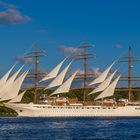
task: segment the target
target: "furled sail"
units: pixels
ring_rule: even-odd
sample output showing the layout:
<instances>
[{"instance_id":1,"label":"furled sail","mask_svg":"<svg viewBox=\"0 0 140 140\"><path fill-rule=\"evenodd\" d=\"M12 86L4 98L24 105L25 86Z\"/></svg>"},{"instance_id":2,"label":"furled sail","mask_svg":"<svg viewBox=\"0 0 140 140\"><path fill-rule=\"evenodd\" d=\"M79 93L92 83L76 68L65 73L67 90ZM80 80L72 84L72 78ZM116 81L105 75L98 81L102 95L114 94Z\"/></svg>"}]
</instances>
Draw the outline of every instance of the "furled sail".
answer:
<instances>
[{"instance_id":1,"label":"furled sail","mask_svg":"<svg viewBox=\"0 0 140 140\"><path fill-rule=\"evenodd\" d=\"M11 72L15 66L14 64L10 69L0 80L0 87L2 87L6 82Z\"/></svg>"},{"instance_id":2,"label":"furled sail","mask_svg":"<svg viewBox=\"0 0 140 140\"><path fill-rule=\"evenodd\" d=\"M51 82L45 89L47 89L58 86L62 85L63 82L66 74L72 62L70 62L64 70Z\"/></svg>"},{"instance_id":3,"label":"furled sail","mask_svg":"<svg viewBox=\"0 0 140 140\"><path fill-rule=\"evenodd\" d=\"M120 76L118 76L105 90L98 96L94 99L96 100L101 99L107 97L113 96L115 89L120 78Z\"/></svg>"},{"instance_id":4,"label":"furled sail","mask_svg":"<svg viewBox=\"0 0 140 140\"><path fill-rule=\"evenodd\" d=\"M14 81L22 69L24 67L22 66L19 70L12 75L6 82L5 85L3 85L0 89L0 98L2 98L5 92L9 91L11 88Z\"/></svg>"},{"instance_id":5,"label":"furled sail","mask_svg":"<svg viewBox=\"0 0 140 140\"><path fill-rule=\"evenodd\" d=\"M109 85L112 79L117 71L118 70L114 71L110 76L107 76L109 77L96 88L87 95L89 95L102 91L106 89Z\"/></svg>"},{"instance_id":6,"label":"furled sail","mask_svg":"<svg viewBox=\"0 0 140 140\"><path fill-rule=\"evenodd\" d=\"M114 64L116 62L114 62L100 75L98 76L100 77L98 77L89 84L89 86L103 82L106 78L110 70Z\"/></svg>"},{"instance_id":7,"label":"furled sail","mask_svg":"<svg viewBox=\"0 0 140 140\"><path fill-rule=\"evenodd\" d=\"M39 81L41 82L45 81L49 79L55 78L57 75L62 65L65 61L67 58L67 57L62 61L60 61L62 62L58 64L51 72L46 75L48 76L46 76L41 80Z\"/></svg>"},{"instance_id":8,"label":"furled sail","mask_svg":"<svg viewBox=\"0 0 140 140\"><path fill-rule=\"evenodd\" d=\"M74 79L77 73L77 71L71 76L69 77L71 78L69 78L57 89L53 92L50 96L58 94L63 93L69 92L72 82Z\"/></svg>"},{"instance_id":9,"label":"furled sail","mask_svg":"<svg viewBox=\"0 0 140 140\"><path fill-rule=\"evenodd\" d=\"M9 101L8 103L12 103L21 102L22 98L24 95L26 91L27 90L24 91Z\"/></svg>"},{"instance_id":10,"label":"furled sail","mask_svg":"<svg viewBox=\"0 0 140 140\"><path fill-rule=\"evenodd\" d=\"M25 71L23 74L16 79L10 88L10 89L5 92L4 93L1 99L0 100L1 101L8 100L13 98L17 96L21 87L22 84L24 80L28 73L28 71Z\"/></svg>"}]
</instances>

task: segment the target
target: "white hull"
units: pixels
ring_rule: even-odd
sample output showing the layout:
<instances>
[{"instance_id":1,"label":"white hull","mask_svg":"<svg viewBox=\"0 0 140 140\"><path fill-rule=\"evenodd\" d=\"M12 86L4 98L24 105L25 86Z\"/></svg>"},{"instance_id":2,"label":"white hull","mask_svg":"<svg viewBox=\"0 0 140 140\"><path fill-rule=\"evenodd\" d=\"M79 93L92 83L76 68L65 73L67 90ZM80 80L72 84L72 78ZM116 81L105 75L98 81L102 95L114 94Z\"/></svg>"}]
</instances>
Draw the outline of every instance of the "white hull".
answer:
<instances>
[{"instance_id":1,"label":"white hull","mask_svg":"<svg viewBox=\"0 0 140 140\"><path fill-rule=\"evenodd\" d=\"M93 106L56 106L32 104L20 104L10 103L6 103L5 106L6 106L13 109L14 110L18 113L18 116L31 117L140 117L140 106L131 106L113 107Z\"/></svg>"}]
</instances>

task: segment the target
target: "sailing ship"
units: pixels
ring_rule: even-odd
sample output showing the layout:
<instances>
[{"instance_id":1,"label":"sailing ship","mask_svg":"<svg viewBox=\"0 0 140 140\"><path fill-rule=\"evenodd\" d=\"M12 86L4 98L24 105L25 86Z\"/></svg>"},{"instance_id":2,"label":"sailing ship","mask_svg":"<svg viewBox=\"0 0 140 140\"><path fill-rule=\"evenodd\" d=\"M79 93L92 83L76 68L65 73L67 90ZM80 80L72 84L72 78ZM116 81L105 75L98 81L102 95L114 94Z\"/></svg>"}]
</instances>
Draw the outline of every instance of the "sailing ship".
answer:
<instances>
[{"instance_id":1,"label":"sailing ship","mask_svg":"<svg viewBox=\"0 0 140 140\"><path fill-rule=\"evenodd\" d=\"M21 100L23 96L26 91L21 92L23 93L18 94L22 84L24 80L28 73L28 70L23 73L17 78L16 78L23 67L23 66L9 78L8 79L9 75L15 66L14 66L1 78L0 83L0 101L9 101L4 103L6 107L12 108L14 110L18 113L18 116L31 117L131 117L135 116L136 117L140 116L140 104L134 103L132 103L125 99L119 99L121 100L117 101L114 99L107 99L114 95L114 92L121 75L120 75L116 77L117 70L116 70L112 73L110 72L115 62L114 62L103 72L95 79L91 82L90 82L89 86L98 84L98 86L89 93L88 96L90 96L96 93L98 95L95 99L95 101L89 104L86 104L83 102L74 101L76 102L70 102L69 98L65 97L59 97L60 94L67 93L69 92L73 81L76 76L78 72L79 71L75 71L68 79L65 78L69 68L72 63L71 61L60 73L60 69L67 58L66 58L60 62L56 67L41 80L39 81L42 82L48 80L52 80L44 90L50 89L56 87L58 87L41 103L28 103L30 104L21 103Z\"/></svg>"}]
</instances>

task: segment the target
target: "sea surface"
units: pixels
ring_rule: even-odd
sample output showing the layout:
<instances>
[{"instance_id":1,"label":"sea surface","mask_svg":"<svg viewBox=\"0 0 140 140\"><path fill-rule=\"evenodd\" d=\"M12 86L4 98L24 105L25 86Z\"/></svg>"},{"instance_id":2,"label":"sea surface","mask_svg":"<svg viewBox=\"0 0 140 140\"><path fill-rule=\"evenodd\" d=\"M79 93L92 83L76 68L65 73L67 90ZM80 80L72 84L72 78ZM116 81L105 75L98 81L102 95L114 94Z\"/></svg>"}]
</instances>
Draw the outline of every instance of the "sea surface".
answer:
<instances>
[{"instance_id":1,"label":"sea surface","mask_svg":"<svg viewBox=\"0 0 140 140\"><path fill-rule=\"evenodd\" d=\"M31 118L9 117L3 117L1 118L0 119L0 140L140 140L140 118Z\"/></svg>"}]
</instances>

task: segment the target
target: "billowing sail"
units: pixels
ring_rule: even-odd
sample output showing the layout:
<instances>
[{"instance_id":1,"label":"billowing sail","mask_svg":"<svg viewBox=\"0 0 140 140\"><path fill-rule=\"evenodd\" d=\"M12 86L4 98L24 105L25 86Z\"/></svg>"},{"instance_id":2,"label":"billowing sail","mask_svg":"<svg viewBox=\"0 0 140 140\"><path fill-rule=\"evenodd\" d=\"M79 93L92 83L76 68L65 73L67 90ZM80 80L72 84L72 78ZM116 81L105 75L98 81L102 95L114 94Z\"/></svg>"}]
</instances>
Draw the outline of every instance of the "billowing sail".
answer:
<instances>
[{"instance_id":1,"label":"billowing sail","mask_svg":"<svg viewBox=\"0 0 140 140\"><path fill-rule=\"evenodd\" d=\"M89 86L103 82L106 78L110 70L114 64L116 62L114 62L100 75L98 76L100 77L98 77L89 84Z\"/></svg>"},{"instance_id":2,"label":"billowing sail","mask_svg":"<svg viewBox=\"0 0 140 140\"><path fill-rule=\"evenodd\" d=\"M47 77L46 75L42 80L39 81L41 82L45 81L49 79L55 78L57 75L62 65L67 58L67 56L62 62L61 60L61 64L60 62L48 75L47 73Z\"/></svg>"},{"instance_id":3,"label":"billowing sail","mask_svg":"<svg viewBox=\"0 0 140 140\"><path fill-rule=\"evenodd\" d=\"M72 62L70 62L66 68L52 81L45 89L47 89L58 86L62 85L63 82L66 74Z\"/></svg>"},{"instance_id":4,"label":"billowing sail","mask_svg":"<svg viewBox=\"0 0 140 140\"><path fill-rule=\"evenodd\" d=\"M0 80L0 87L2 87L6 82L11 72L15 66L14 64L10 69Z\"/></svg>"},{"instance_id":5,"label":"billowing sail","mask_svg":"<svg viewBox=\"0 0 140 140\"><path fill-rule=\"evenodd\" d=\"M117 71L117 70L113 72L115 73L113 73L109 76L108 77L104 82L103 82L96 88L91 92L87 95L89 95L102 91L106 89L109 85L112 79Z\"/></svg>"},{"instance_id":6,"label":"billowing sail","mask_svg":"<svg viewBox=\"0 0 140 140\"><path fill-rule=\"evenodd\" d=\"M26 91L27 90L24 91L17 96L10 100L8 103L12 103L21 102L22 98L24 95Z\"/></svg>"},{"instance_id":7,"label":"billowing sail","mask_svg":"<svg viewBox=\"0 0 140 140\"><path fill-rule=\"evenodd\" d=\"M113 96L115 89L120 78L120 76L118 76L105 90L98 96L97 96L95 100L101 99L107 97Z\"/></svg>"},{"instance_id":8,"label":"billowing sail","mask_svg":"<svg viewBox=\"0 0 140 140\"><path fill-rule=\"evenodd\" d=\"M0 98L2 98L5 92L9 91L11 88L14 81L18 75L21 70L22 70L23 66L16 72L6 81L5 85L3 85L0 89Z\"/></svg>"},{"instance_id":9,"label":"billowing sail","mask_svg":"<svg viewBox=\"0 0 140 140\"><path fill-rule=\"evenodd\" d=\"M1 101L8 100L13 98L17 96L23 82L28 73L28 71L25 71L23 74L16 79L10 88L10 89L3 93L3 95L1 99L0 100Z\"/></svg>"},{"instance_id":10,"label":"billowing sail","mask_svg":"<svg viewBox=\"0 0 140 140\"><path fill-rule=\"evenodd\" d=\"M50 96L58 94L63 93L69 92L72 82L75 77L77 73L77 71L71 76L70 77L70 78L65 81L60 87L53 92Z\"/></svg>"}]
</instances>

